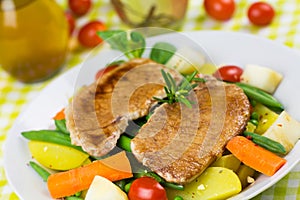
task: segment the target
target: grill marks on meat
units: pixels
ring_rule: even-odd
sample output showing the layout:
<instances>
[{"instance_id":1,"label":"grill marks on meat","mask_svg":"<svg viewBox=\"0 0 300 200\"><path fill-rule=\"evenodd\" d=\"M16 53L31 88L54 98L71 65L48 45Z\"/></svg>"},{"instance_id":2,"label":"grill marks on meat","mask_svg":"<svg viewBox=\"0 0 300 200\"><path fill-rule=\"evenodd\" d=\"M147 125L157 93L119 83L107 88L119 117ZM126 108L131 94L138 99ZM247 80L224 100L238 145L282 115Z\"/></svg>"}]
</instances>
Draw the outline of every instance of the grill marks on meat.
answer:
<instances>
[{"instance_id":1,"label":"grill marks on meat","mask_svg":"<svg viewBox=\"0 0 300 200\"><path fill-rule=\"evenodd\" d=\"M141 163L157 173L168 181L184 184L191 181L200 174L219 156L223 153L226 143L233 137L239 134L243 131L250 116L250 104L246 96L241 89L234 85L223 83L216 80L208 80L205 84L201 84L191 92L190 99L194 103L192 110L178 103L172 104L164 104L155 110L149 121L142 127L137 135L132 141L131 145L132 151L135 156Z\"/></svg>"},{"instance_id":2,"label":"grill marks on meat","mask_svg":"<svg viewBox=\"0 0 300 200\"><path fill-rule=\"evenodd\" d=\"M161 97L165 95L163 90L164 82L161 73L161 68L174 75L178 81L182 78L180 74L148 59L134 59L105 74L96 82L81 89L73 98L72 102L66 109L66 116L67 126L70 132L71 139L73 144L80 146L88 153L94 156L101 156L106 154L112 150L115 146L120 134L124 132L130 120L136 119L148 114L150 108L155 102L152 97L154 96Z\"/></svg>"}]
</instances>

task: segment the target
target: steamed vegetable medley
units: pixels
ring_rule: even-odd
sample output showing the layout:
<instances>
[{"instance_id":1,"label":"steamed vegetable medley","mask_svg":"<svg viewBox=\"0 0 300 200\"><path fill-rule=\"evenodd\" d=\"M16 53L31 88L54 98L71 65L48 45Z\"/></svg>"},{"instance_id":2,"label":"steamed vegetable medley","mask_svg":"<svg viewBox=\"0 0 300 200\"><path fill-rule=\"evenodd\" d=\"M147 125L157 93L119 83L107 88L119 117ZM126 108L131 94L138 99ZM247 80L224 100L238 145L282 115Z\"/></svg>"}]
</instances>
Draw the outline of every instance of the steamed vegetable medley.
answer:
<instances>
[{"instance_id":1,"label":"steamed vegetable medley","mask_svg":"<svg viewBox=\"0 0 300 200\"><path fill-rule=\"evenodd\" d=\"M34 161L30 161L30 165L42 178L47 184L51 197L76 200L83 199L90 200L94 199L133 200L164 200L169 199L173 200L206 199L225 199L239 193L245 188L254 183L257 176L261 174L272 176L286 163L284 156L290 152L300 137L300 123L291 117L280 102L272 96L283 78L282 74L264 66L249 64L242 68L238 66L229 65L218 68L211 64L206 63L205 57L192 49L184 48L177 48L169 43L159 42L153 46L150 55L150 59L175 69L185 76L188 82L201 81L198 74L206 74L211 75L220 80L239 86L247 96L251 103L251 116L243 133L230 139L222 156L216 159L203 173L188 184L182 185L168 182L155 173L148 170L142 166L138 169L133 170L130 144L132 137L126 134L121 135L117 143L118 151L113 151L103 158L97 158L87 154L81 147L72 145L63 108L53 119L56 130L38 130L22 132L23 136L29 140L28 145ZM112 48L124 52L128 59L142 57L145 46L145 41L142 35L136 32L132 32L129 38L123 31L107 31L98 33L104 40L112 36L119 35L108 41ZM193 87L188 88L185 82L177 86L178 91L169 90L168 86L172 85L172 78L169 74L161 72L166 84L167 98L163 99L155 98L161 103L183 102L188 107L192 104L185 99L186 92L181 91L190 91ZM107 70L100 70L97 74L97 78L120 65L123 61L119 61L108 65ZM150 118L151 113L144 117L134 121L141 126ZM188 63L181 57L177 55L178 51L182 55L192 55L192 59ZM130 162L127 156L131 157Z\"/></svg>"}]
</instances>

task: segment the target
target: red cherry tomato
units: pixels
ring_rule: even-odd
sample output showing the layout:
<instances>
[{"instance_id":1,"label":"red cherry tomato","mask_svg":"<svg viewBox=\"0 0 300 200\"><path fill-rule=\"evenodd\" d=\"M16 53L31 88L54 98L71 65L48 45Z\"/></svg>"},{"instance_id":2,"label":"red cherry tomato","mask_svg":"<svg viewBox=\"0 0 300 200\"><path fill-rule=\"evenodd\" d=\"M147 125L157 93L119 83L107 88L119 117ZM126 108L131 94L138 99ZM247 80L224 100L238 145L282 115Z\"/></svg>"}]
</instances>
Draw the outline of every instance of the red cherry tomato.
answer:
<instances>
[{"instance_id":1,"label":"red cherry tomato","mask_svg":"<svg viewBox=\"0 0 300 200\"><path fill-rule=\"evenodd\" d=\"M70 12L66 11L68 12L65 12L65 15L69 25L69 33L71 36L74 30L76 25L75 24L75 20L73 16Z\"/></svg>"},{"instance_id":2,"label":"red cherry tomato","mask_svg":"<svg viewBox=\"0 0 300 200\"><path fill-rule=\"evenodd\" d=\"M248 18L251 23L258 26L263 26L267 25L271 23L275 15L275 12L272 6L269 4L265 2L256 2L251 5L248 10Z\"/></svg>"},{"instance_id":3,"label":"red cherry tomato","mask_svg":"<svg viewBox=\"0 0 300 200\"><path fill-rule=\"evenodd\" d=\"M97 21L91 21L83 26L79 31L78 35L78 39L81 45L85 46L86 47L94 47L101 43L102 41L102 39L97 35L97 31L102 31L107 29L103 22Z\"/></svg>"},{"instance_id":4,"label":"red cherry tomato","mask_svg":"<svg viewBox=\"0 0 300 200\"><path fill-rule=\"evenodd\" d=\"M101 76L102 78L102 75L114 69L120 65L110 65L112 66L108 66L105 68L101 69L96 73L95 78L96 80L100 78Z\"/></svg>"},{"instance_id":5,"label":"red cherry tomato","mask_svg":"<svg viewBox=\"0 0 300 200\"><path fill-rule=\"evenodd\" d=\"M215 77L222 80L232 82L239 82L240 80L240 78L243 72L243 69L237 66L231 65L227 65L229 66L223 66L218 69L213 75Z\"/></svg>"},{"instance_id":6,"label":"red cherry tomato","mask_svg":"<svg viewBox=\"0 0 300 200\"><path fill-rule=\"evenodd\" d=\"M235 10L235 4L234 0L204 0L204 7L208 15L217 20L224 21L229 20L232 16Z\"/></svg>"},{"instance_id":7,"label":"red cherry tomato","mask_svg":"<svg viewBox=\"0 0 300 200\"><path fill-rule=\"evenodd\" d=\"M167 200L167 197L165 189L154 179L150 177L142 177L133 181L128 194L129 200Z\"/></svg>"},{"instance_id":8,"label":"red cherry tomato","mask_svg":"<svg viewBox=\"0 0 300 200\"><path fill-rule=\"evenodd\" d=\"M68 0L68 3L69 7L74 14L78 16L81 16L87 13L90 9L91 8L92 2L91 0Z\"/></svg>"}]
</instances>

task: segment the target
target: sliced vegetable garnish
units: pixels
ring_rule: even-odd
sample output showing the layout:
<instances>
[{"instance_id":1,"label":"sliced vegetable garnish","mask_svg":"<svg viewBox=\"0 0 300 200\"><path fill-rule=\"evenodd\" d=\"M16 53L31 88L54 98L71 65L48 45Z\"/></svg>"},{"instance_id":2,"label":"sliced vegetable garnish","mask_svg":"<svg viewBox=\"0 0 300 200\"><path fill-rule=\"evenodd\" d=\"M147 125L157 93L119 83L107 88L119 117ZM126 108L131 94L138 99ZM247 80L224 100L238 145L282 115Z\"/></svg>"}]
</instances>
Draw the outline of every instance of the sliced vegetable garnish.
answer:
<instances>
[{"instance_id":1,"label":"sliced vegetable garnish","mask_svg":"<svg viewBox=\"0 0 300 200\"><path fill-rule=\"evenodd\" d=\"M124 31L120 30L111 30L107 31L99 31L98 34L102 39L109 43L112 49L118 50L122 52L126 55L126 57L130 59L133 58L140 58L142 55L145 49L146 44L144 36L141 33L133 31L129 32Z\"/></svg>"},{"instance_id":2,"label":"sliced vegetable garnish","mask_svg":"<svg viewBox=\"0 0 300 200\"><path fill-rule=\"evenodd\" d=\"M163 64L167 63L169 59L173 56L176 50L176 47L169 43L165 42L159 42L155 44L154 45L151 51L150 55L150 59L151 59L159 63Z\"/></svg>"},{"instance_id":3,"label":"sliced vegetable garnish","mask_svg":"<svg viewBox=\"0 0 300 200\"><path fill-rule=\"evenodd\" d=\"M249 139L253 141L256 144L266 149L275 153L284 154L286 154L286 150L284 146L278 142L275 141L264 136L254 133L245 131L243 134Z\"/></svg>"}]
</instances>

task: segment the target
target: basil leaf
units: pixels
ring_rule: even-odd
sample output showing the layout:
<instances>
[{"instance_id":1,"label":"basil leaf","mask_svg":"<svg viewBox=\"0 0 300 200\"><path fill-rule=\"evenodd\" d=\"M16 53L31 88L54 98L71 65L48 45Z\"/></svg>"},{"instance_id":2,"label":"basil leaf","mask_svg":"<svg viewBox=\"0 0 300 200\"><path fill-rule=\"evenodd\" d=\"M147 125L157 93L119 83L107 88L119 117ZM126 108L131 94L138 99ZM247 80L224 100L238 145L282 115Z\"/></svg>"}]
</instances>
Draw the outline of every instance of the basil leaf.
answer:
<instances>
[{"instance_id":1,"label":"basil leaf","mask_svg":"<svg viewBox=\"0 0 300 200\"><path fill-rule=\"evenodd\" d=\"M163 64L167 63L167 62L174 54L176 50L176 47L171 44L164 42L159 42L154 45L150 54L150 59L151 59L159 63Z\"/></svg>"},{"instance_id":2,"label":"basil leaf","mask_svg":"<svg viewBox=\"0 0 300 200\"><path fill-rule=\"evenodd\" d=\"M146 44L145 39L143 35L137 32L128 32L120 30L110 30L108 31L102 31L98 32L98 35L104 40L109 43L112 49L118 50L122 52L129 58L140 58L142 55L144 51Z\"/></svg>"},{"instance_id":3,"label":"basil leaf","mask_svg":"<svg viewBox=\"0 0 300 200\"><path fill-rule=\"evenodd\" d=\"M141 33L135 32L131 32L130 35L130 39L132 39L128 41L128 49L127 49L131 54L134 58L140 58L142 55L144 51L146 46L146 42L144 37Z\"/></svg>"}]
</instances>

